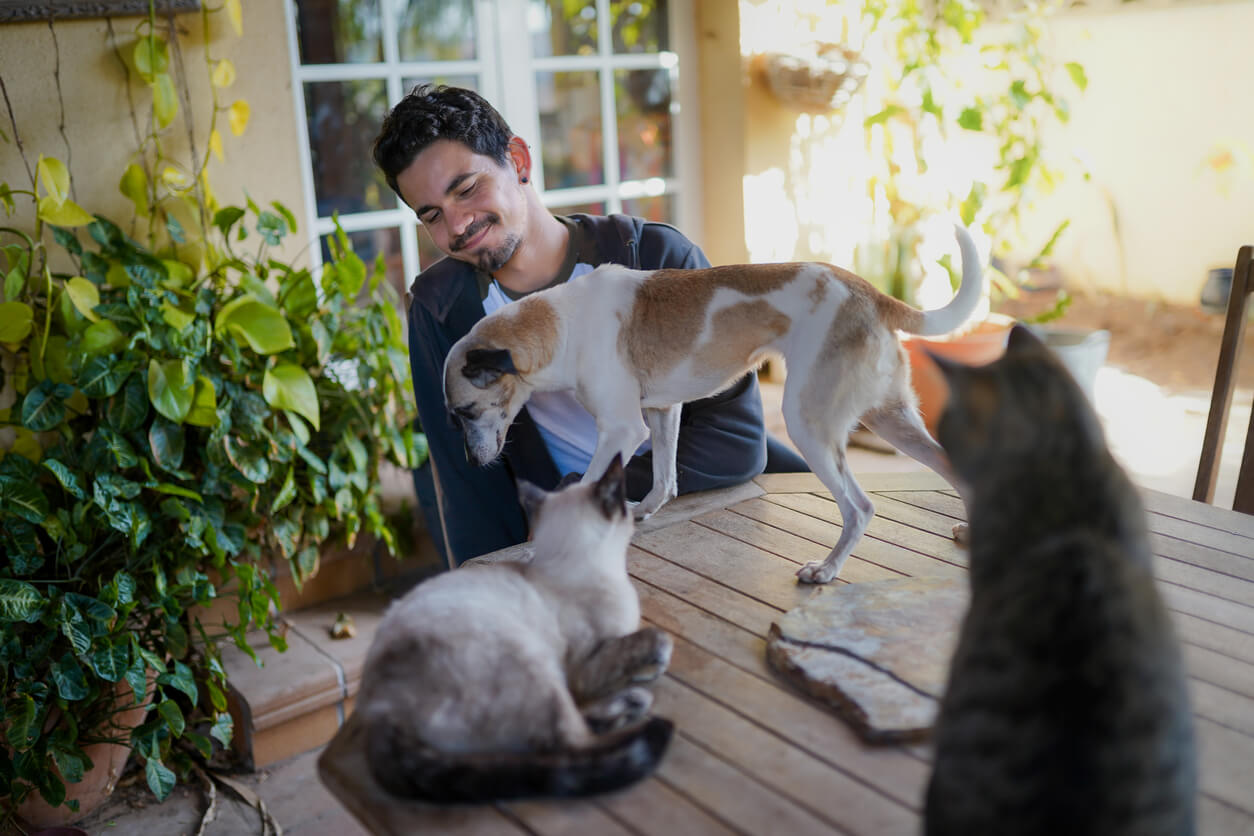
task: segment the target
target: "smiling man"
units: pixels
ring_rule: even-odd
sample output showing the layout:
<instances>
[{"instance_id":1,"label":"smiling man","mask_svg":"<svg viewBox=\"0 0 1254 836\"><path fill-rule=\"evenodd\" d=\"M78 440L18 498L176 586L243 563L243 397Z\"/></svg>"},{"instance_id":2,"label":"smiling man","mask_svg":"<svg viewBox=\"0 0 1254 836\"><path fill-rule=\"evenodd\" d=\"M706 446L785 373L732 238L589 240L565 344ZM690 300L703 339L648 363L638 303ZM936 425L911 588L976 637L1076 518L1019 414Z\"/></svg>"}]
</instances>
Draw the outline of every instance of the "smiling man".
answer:
<instances>
[{"instance_id":1,"label":"smiling man","mask_svg":"<svg viewBox=\"0 0 1254 836\"><path fill-rule=\"evenodd\" d=\"M569 392L535 394L510 428L502 467L478 468L464 458L461 434L446 412L442 388L444 359L453 344L483 316L532 292L562 283L609 261L640 269L709 267L702 250L670 226L627 216L552 215L531 184L532 157L526 142L514 135L498 112L473 90L423 84L413 90L386 116L374 147L374 158L390 186L415 213L446 257L422 272L412 284L408 318L411 367L420 420L429 442L431 468L416 472L415 481L430 530L451 565L524 540L528 531L513 482L521 478L550 491L567 474L584 472L595 448L596 428L592 418ZM762 409L755 376L751 373L722 394L684 405L677 455L680 494L742 483L764 470L805 471L803 460L763 430ZM647 494L653 476L647 444L628 464L628 494L635 501Z\"/></svg>"}]
</instances>

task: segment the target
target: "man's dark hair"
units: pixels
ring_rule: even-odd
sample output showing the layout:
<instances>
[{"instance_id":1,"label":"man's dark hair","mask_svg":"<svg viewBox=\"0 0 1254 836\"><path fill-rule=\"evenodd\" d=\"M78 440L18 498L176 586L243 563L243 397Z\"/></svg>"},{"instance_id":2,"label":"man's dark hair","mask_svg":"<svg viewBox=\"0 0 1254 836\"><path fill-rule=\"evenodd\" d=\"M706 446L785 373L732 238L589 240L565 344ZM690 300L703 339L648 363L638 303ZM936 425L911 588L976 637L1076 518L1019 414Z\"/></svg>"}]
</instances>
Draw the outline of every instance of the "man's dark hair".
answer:
<instances>
[{"instance_id":1,"label":"man's dark hair","mask_svg":"<svg viewBox=\"0 0 1254 836\"><path fill-rule=\"evenodd\" d=\"M435 141L443 139L459 142L478 154L489 157L504 165L508 159L508 145L513 133L499 112L477 93L467 89L442 85L423 84L416 87L397 104L385 118L373 147L373 158L393 190L399 195L397 176L410 165L418 154Z\"/></svg>"}]
</instances>

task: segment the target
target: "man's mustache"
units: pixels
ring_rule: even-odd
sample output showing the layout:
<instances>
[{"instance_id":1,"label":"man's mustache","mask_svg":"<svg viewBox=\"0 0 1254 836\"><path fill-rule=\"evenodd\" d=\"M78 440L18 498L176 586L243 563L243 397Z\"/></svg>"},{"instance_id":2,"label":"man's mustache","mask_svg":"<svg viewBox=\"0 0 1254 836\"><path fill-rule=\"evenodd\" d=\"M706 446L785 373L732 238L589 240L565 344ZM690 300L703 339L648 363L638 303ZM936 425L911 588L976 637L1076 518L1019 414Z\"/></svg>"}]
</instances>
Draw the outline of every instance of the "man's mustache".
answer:
<instances>
[{"instance_id":1,"label":"man's mustache","mask_svg":"<svg viewBox=\"0 0 1254 836\"><path fill-rule=\"evenodd\" d=\"M450 244L450 251L455 252L462 250L467 244L472 239L483 229L492 224L497 222L498 218L494 215L490 214L483 217L475 221L459 236Z\"/></svg>"}]
</instances>

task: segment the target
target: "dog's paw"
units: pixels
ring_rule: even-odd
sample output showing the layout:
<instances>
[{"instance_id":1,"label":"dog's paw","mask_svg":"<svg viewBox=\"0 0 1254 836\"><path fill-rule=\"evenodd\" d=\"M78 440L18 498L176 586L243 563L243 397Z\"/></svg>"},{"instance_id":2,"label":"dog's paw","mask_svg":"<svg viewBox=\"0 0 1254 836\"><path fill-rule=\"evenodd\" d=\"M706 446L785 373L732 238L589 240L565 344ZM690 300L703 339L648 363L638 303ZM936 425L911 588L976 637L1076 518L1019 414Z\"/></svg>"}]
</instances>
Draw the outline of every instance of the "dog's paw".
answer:
<instances>
[{"instance_id":1,"label":"dog's paw","mask_svg":"<svg viewBox=\"0 0 1254 836\"><path fill-rule=\"evenodd\" d=\"M630 501L627 503L635 522L640 522L652 516L653 511L645 508L642 502L636 502Z\"/></svg>"},{"instance_id":2,"label":"dog's paw","mask_svg":"<svg viewBox=\"0 0 1254 836\"><path fill-rule=\"evenodd\" d=\"M801 583L816 584L826 584L835 579L837 573L836 569L829 567L826 561L811 561L798 570L796 574Z\"/></svg>"},{"instance_id":3,"label":"dog's paw","mask_svg":"<svg viewBox=\"0 0 1254 836\"><path fill-rule=\"evenodd\" d=\"M969 546L969 527L966 522L953 524L952 533L953 540L959 545L964 546Z\"/></svg>"}]
</instances>

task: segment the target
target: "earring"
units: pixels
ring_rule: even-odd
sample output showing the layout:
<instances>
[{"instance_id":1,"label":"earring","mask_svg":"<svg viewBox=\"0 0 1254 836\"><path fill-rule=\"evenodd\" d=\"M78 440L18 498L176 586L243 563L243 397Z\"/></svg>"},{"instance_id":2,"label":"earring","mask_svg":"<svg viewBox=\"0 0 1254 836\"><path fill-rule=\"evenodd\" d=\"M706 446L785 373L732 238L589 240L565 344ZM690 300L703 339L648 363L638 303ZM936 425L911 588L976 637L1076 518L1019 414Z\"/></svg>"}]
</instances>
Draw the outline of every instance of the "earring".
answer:
<instances>
[{"instance_id":1,"label":"earring","mask_svg":"<svg viewBox=\"0 0 1254 836\"><path fill-rule=\"evenodd\" d=\"M524 184L528 182L528 177L524 176L520 179L520 183Z\"/></svg>"}]
</instances>

